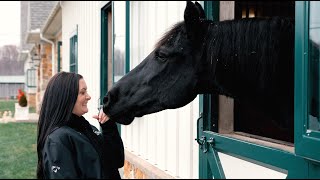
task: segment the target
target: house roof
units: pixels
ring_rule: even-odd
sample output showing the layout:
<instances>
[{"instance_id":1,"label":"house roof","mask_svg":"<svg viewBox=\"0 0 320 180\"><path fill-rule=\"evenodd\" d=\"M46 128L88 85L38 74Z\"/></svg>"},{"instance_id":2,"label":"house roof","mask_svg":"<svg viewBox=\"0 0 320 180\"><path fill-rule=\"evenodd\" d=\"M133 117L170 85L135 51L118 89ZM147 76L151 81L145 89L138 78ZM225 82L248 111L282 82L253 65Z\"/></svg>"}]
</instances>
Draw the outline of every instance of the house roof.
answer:
<instances>
[{"instance_id":1,"label":"house roof","mask_svg":"<svg viewBox=\"0 0 320 180\"><path fill-rule=\"evenodd\" d=\"M55 5L56 5L58 1L30 1L30 7L29 5L30 11L29 18L29 31L36 29L41 28L47 19L49 14L52 10Z\"/></svg>"},{"instance_id":2,"label":"house roof","mask_svg":"<svg viewBox=\"0 0 320 180\"><path fill-rule=\"evenodd\" d=\"M40 42L40 29L38 28L39 29L35 29L28 32L26 36L26 42L29 43L36 43Z\"/></svg>"},{"instance_id":3,"label":"house roof","mask_svg":"<svg viewBox=\"0 0 320 180\"><path fill-rule=\"evenodd\" d=\"M57 34L61 31L62 27L62 13L60 3L57 3L53 8L44 24L41 29L41 33L43 33L43 35L50 39L54 39Z\"/></svg>"},{"instance_id":4,"label":"house roof","mask_svg":"<svg viewBox=\"0 0 320 180\"><path fill-rule=\"evenodd\" d=\"M26 43L31 43L31 44L40 42L40 29L46 21L49 15L53 8L54 7L55 7L58 2L59 1L28 1L30 2L29 7L29 12L28 16L29 16L28 22L28 26L26 35L25 39Z\"/></svg>"}]
</instances>

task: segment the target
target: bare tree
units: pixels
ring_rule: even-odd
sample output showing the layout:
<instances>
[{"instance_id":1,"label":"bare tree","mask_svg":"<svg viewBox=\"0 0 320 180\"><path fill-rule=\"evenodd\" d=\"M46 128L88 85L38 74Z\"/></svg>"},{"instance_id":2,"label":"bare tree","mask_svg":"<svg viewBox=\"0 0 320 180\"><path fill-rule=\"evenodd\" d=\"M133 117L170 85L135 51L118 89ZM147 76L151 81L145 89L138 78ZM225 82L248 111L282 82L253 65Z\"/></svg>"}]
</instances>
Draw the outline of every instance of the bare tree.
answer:
<instances>
[{"instance_id":1,"label":"bare tree","mask_svg":"<svg viewBox=\"0 0 320 180\"><path fill-rule=\"evenodd\" d=\"M4 60L17 61L18 56L19 52L18 51L18 47L15 45L5 45L0 48L0 60Z\"/></svg>"}]
</instances>

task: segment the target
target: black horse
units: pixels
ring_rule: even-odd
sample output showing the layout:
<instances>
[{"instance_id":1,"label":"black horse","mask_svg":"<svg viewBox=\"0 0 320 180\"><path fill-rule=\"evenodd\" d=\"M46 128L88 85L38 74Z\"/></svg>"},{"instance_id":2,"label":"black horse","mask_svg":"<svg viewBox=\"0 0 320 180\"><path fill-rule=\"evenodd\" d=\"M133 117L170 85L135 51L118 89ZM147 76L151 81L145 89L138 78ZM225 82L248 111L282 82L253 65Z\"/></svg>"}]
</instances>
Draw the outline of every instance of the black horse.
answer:
<instances>
[{"instance_id":1,"label":"black horse","mask_svg":"<svg viewBox=\"0 0 320 180\"><path fill-rule=\"evenodd\" d=\"M171 30L167 32L157 44L154 50L137 66L116 83L104 98L104 112L112 119L121 124L130 124L134 118L168 109L173 109L181 107L192 101L198 94L209 93L221 94L251 102L255 107L263 110L268 116L272 116L280 127L293 129L293 100L294 40L294 24L292 20L281 18L255 18L217 22L206 20L204 11L199 3L187 2L184 14L184 21L177 23Z\"/></svg>"}]
</instances>

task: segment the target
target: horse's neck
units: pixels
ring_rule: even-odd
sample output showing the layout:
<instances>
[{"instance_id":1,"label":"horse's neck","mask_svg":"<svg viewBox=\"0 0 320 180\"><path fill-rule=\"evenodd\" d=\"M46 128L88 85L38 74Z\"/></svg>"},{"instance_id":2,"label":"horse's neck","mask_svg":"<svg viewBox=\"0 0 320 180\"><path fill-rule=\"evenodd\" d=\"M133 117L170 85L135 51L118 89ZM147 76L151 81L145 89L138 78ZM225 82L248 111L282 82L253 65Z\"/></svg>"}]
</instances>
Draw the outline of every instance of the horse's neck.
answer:
<instances>
[{"instance_id":1,"label":"horse's neck","mask_svg":"<svg viewBox=\"0 0 320 180\"><path fill-rule=\"evenodd\" d=\"M210 24L208 28L208 34L206 38L205 47L206 54L207 76L211 77L210 85L208 90L231 96L245 96L255 94L257 95L266 93L270 90L278 89L277 85L280 77L284 81L289 81L291 73L283 73L284 69L293 68L293 52L294 26L288 21L283 19L259 20L250 20L241 21L229 21L214 23ZM281 82L283 84L288 82Z\"/></svg>"},{"instance_id":2,"label":"horse's neck","mask_svg":"<svg viewBox=\"0 0 320 180\"><path fill-rule=\"evenodd\" d=\"M203 60L205 63L205 72L207 72L206 76L208 83L207 88L204 93L214 93L223 94L229 96L235 96L235 92L233 86L233 78L232 78L235 73L234 65L234 61L238 52L234 51L235 47L235 43L232 39L234 35L231 29L230 30L231 26L229 22L225 22L219 23L209 23L208 29L208 33L207 35L205 45L206 43L205 51L206 55Z\"/></svg>"},{"instance_id":3,"label":"horse's neck","mask_svg":"<svg viewBox=\"0 0 320 180\"><path fill-rule=\"evenodd\" d=\"M206 49L207 53L206 61L210 70L208 76L211 76L211 87L210 91L216 92L230 96L237 96L255 93L260 87L264 86L264 80L265 72L258 72L262 70L267 72L270 71L270 67L264 64L272 54L271 50L275 44L271 44L271 41L267 37L263 40L263 36L269 35L269 32L264 32L267 30L261 30L258 27L262 25L267 27L267 23L255 21L225 21L223 22L213 23L209 25L207 39L206 43L207 45Z\"/></svg>"}]
</instances>

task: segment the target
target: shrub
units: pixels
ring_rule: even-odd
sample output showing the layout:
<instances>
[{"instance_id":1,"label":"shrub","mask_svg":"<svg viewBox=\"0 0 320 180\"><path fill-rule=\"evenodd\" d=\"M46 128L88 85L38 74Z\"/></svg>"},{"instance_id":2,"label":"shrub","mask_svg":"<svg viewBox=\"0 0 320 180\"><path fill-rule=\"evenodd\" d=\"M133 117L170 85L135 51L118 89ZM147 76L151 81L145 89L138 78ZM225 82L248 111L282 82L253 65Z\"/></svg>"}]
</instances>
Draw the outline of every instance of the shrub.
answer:
<instances>
[{"instance_id":1,"label":"shrub","mask_svg":"<svg viewBox=\"0 0 320 180\"><path fill-rule=\"evenodd\" d=\"M18 102L21 107L26 107L27 105L27 100L24 92L20 89L18 91L19 93L17 97L18 98Z\"/></svg>"},{"instance_id":2,"label":"shrub","mask_svg":"<svg viewBox=\"0 0 320 180\"><path fill-rule=\"evenodd\" d=\"M27 100L25 95L23 94L20 98L18 102L21 107L26 107L27 105Z\"/></svg>"}]
</instances>

